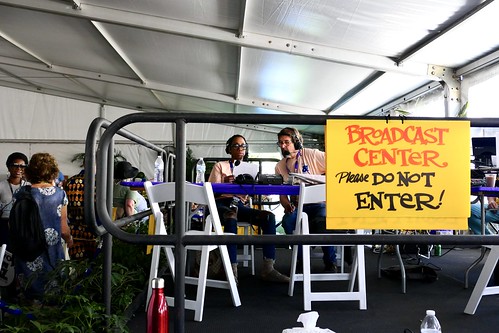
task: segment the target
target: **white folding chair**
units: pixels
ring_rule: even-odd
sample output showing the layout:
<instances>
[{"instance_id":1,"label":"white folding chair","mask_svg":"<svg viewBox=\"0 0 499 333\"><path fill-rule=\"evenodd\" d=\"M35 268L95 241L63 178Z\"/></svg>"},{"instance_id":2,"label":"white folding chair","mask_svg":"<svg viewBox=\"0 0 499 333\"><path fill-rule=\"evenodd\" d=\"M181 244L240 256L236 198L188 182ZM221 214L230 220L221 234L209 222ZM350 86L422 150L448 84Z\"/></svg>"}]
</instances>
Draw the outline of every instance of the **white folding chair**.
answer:
<instances>
[{"instance_id":1,"label":"white folding chair","mask_svg":"<svg viewBox=\"0 0 499 333\"><path fill-rule=\"evenodd\" d=\"M288 294L293 297L294 287L295 281L303 281L304 311L310 311L312 301L359 301L359 309L363 310L367 309L365 273L365 262L363 245L355 245L355 255L350 273L311 273L310 252L311 245L302 245L303 262L303 273L296 273L296 268L298 260L298 245L294 245L293 248L290 279ZM326 189L325 184L306 186L301 182L299 200L297 210L297 219L294 234L298 234L305 235L309 234L308 216L303 210L304 204L324 202L326 198ZM311 285L312 281L337 281L340 280L349 280L348 292L313 292ZM354 287L357 280L358 291L354 291Z\"/></svg>"},{"instance_id":2,"label":"white folding chair","mask_svg":"<svg viewBox=\"0 0 499 333\"><path fill-rule=\"evenodd\" d=\"M204 306L206 287L212 287L225 289L229 289L231 294L233 304L237 307L241 305L240 298L228 254L226 245L204 245L202 246L188 246L186 250L194 250L201 251L201 257L199 273L198 277L185 277L185 283L190 284L197 285L196 300L185 299L185 309L195 310L194 321L202 321ZM195 203L207 206L211 214L206 217L204 231L190 230L186 231L186 235L223 235L221 223L218 215L212 188L211 183L208 182L201 186L194 184L186 183L184 188L186 201L188 203ZM163 202L175 201L175 183L163 183L154 185L147 180L144 185L149 201L151 209L154 215L156 224L155 229L156 234L167 234L159 204ZM155 245L153 248L147 302L148 303L151 293L151 282L153 278L157 277L161 248L163 248L173 277L175 264L172 248L174 246L169 246ZM219 249L227 280L227 281L208 279L208 268L209 252L216 249ZM174 301L173 297L167 297L168 304L174 307Z\"/></svg>"},{"instance_id":3,"label":"white folding chair","mask_svg":"<svg viewBox=\"0 0 499 333\"><path fill-rule=\"evenodd\" d=\"M250 245L244 244L242 254L237 254L237 261L242 263L244 267L248 267L251 261L251 274L255 276L255 262L254 249L254 245ZM242 221L237 221L237 228L243 228L244 235L253 235L254 230L252 224L248 222ZM251 196L249 199L249 206L251 207L253 206Z\"/></svg>"},{"instance_id":4,"label":"white folding chair","mask_svg":"<svg viewBox=\"0 0 499 333\"><path fill-rule=\"evenodd\" d=\"M243 249L242 254L237 254L237 261L243 263L243 267L248 267L251 261L251 275L255 275L254 245L243 245ZM253 226L248 222L238 221L237 224L238 227L243 228L244 232L244 235L253 235Z\"/></svg>"}]
</instances>

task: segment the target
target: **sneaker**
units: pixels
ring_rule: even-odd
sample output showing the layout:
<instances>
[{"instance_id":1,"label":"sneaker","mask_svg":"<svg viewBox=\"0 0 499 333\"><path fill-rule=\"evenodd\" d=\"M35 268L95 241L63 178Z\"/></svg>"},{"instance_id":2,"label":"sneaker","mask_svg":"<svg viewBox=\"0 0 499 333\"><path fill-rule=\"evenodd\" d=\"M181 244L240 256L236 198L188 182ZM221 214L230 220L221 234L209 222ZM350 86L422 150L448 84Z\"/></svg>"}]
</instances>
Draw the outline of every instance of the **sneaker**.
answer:
<instances>
[{"instance_id":1,"label":"sneaker","mask_svg":"<svg viewBox=\"0 0 499 333\"><path fill-rule=\"evenodd\" d=\"M288 276L282 274L275 269L274 269L269 272L265 274L262 273L261 275L261 279L268 282L287 283L289 283L290 280Z\"/></svg>"}]
</instances>

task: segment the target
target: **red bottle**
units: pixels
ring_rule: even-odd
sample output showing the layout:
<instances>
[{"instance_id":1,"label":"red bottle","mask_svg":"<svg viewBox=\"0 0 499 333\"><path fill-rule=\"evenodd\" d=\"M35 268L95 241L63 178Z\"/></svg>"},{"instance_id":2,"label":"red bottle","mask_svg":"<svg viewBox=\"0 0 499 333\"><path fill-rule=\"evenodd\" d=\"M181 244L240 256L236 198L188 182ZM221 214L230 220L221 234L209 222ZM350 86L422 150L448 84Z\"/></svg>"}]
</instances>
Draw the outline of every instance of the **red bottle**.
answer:
<instances>
[{"instance_id":1,"label":"red bottle","mask_svg":"<svg viewBox=\"0 0 499 333\"><path fill-rule=\"evenodd\" d=\"M161 278L155 278L151 280L152 292L151 297L148 305L147 316L147 333L169 333L168 324L168 309L167 302L166 298L164 294L164 280Z\"/></svg>"}]
</instances>

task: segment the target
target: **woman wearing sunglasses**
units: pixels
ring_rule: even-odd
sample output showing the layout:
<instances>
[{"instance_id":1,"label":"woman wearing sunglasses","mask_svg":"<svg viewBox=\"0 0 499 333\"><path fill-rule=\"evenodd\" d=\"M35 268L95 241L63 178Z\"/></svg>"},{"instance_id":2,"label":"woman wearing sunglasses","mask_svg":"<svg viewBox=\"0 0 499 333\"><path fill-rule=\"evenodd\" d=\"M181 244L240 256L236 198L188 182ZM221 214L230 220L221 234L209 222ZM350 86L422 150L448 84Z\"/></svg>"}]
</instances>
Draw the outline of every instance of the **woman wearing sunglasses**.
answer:
<instances>
[{"instance_id":1,"label":"woman wearing sunglasses","mask_svg":"<svg viewBox=\"0 0 499 333\"><path fill-rule=\"evenodd\" d=\"M237 220L246 221L261 228L263 234L276 235L276 223L274 214L264 210L258 210L247 206L248 200L247 195L239 195L223 194L216 197L216 202L221 221L224 226L224 232L237 233ZM236 180L233 173L234 167L248 158L248 145L245 138L241 135L235 135L227 140L225 152L231 156L228 161L222 161L215 164L212 170L208 181L214 183L232 183ZM260 274L261 278L265 281L283 283L289 283L289 277L280 273L274 268L275 256L275 245L265 244L262 249L263 255L263 262ZM238 277L237 270L237 245L229 244L227 247L236 281Z\"/></svg>"},{"instance_id":2,"label":"woman wearing sunglasses","mask_svg":"<svg viewBox=\"0 0 499 333\"><path fill-rule=\"evenodd\" d=\"M0 244L6 244L8 239L8 223L10 212L13 205L13 195L19 188L27 183L24 178L24 171L28 164L28 159L26 155L20 152L14 152L8 156L6 163L8 171L8 178L0 182Z\"/></svg>"}]
</instances>

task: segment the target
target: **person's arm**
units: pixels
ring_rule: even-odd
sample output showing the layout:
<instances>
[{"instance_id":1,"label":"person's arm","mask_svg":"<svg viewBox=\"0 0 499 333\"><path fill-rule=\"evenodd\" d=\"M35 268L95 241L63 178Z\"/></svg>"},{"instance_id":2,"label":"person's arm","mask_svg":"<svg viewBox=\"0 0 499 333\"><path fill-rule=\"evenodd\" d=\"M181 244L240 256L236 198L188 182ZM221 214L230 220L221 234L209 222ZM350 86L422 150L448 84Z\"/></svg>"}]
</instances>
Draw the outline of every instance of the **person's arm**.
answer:
<instances>
[{"instance_id":1,"label":"person's arm","mask_svg":"<svg viewBox=\"0 0 499 333\"><path fill-rule=\"evenodd\" d=\"M294 205L290 202L289 197L286 195L280 195L279 197L281 205L283 206L285 214L286 213L292 213L295 209Z\"/></svg>"},{"instance_id":2,"label":"person's arm","mask_svg":"<svg viewBox=\"0 0 499 333\"><path fill-rule=\"evenodd\" d=\"M290 198L286 195L280 195L279 198L280 203L283 207L285 213L289 213L293 212L295 208L294 206L289 199ZM280 162L276 164L275 169L275 174L277 174L283 176L283 181L287 182L288 175L287 170L285 170L282 166L283 162Z\"/></svg>"},{"instance_id":3,"label":"person's arm","mask_svg":"<svg viewBox=\"0 0 499 333\"><path fill-rule=\"evenodd\" d=\"M134 214L135 201L134 200L130 198L126 198L124 207L125 213L126 216L130 216Z\"/></svg>"},{"instance_id":4,"label":"person's arm","mask_svg":"<svg viewBox=\"0 0 499 333\"><path fill-rule=\"evenodd\" d=\"M61 237L63 238L69 248L73 246L73 238L72 238L69 226L67 222L68 221L67 216L67 205L63 205L61 211Z\"/></svg>"},{"instance_id":5,"label":"person's arm","mask_svg":"<svg viewBox=\"0 0 499 333\"><path fill-rule=\"evenodd\" d=\"M487 207L489 209L497 209L498 207L498 203L497 205L496 198L494 197L487 197L488 204ZM498 212L494 210L493 212L495 213Z\"/></svg>"},{"instance_id":6,"label":"person's arm","mask_svg":"<svg viewBox=\"0 0 499 333\"><path fill-rule=\"evenodd\" d=\"M215 183L222 183L222 173L221 162L220 164L219 162L215 164L212 169L209 177L208 182Z\"/></svg>"},{"instance_id":7,"label":"person's arm","mask_svg":"<svg viewBox=\"0 0 499 333\"><path fill-rule=\"evenodd\" d=\"M213 167L209 177L208 182L215 183L231 183L235 180L233 175L226 175L231 172L224 172L222 162L218 162Z\"/></svg>"}]
</instances>

